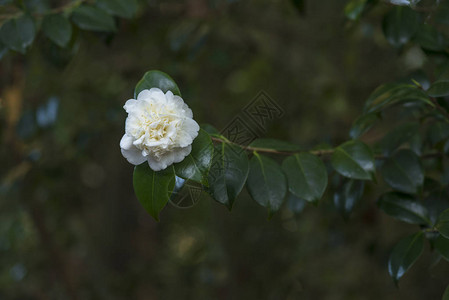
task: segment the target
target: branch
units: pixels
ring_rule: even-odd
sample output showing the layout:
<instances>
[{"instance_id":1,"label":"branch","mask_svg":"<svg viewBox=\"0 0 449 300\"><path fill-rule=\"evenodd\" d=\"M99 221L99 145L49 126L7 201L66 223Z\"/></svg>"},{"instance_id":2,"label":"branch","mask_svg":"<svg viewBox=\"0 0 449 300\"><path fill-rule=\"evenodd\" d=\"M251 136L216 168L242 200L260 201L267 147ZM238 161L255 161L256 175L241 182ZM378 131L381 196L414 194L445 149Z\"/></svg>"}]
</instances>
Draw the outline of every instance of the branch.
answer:
<instances>
[{"instance_id":1,"label":"branch","mask_svg":"<svg viewBox=\"0 0 449 300\"><path fill-rule=\"evenodd\" d=\"M435 106L435 107L447 120L445 121L449 121L449 112L443 107L442 107L436 99L437 98L431 97L429 97L432 102Z\"/></svg>"},{"instance_id":2,"label":"branch","mask_svg":"<svg viewBox=\"0 0 449 300\"><path fill-rule=\"evenodd\" d=\"M264 153L268 153L278 155L288 155L286 156L295 155L301 152L295 151L280 151L273 149L257 147L247 146L236 143L223 138L215 137L211 136L211 138L214 142L230 144L237 146L246 151L254 152L253 151ZM303 152L307 152L319 156L323 156L332 155L335 151L335 149L328 149L324 150L320 150L300 151ZM431 152L421 155L420 158L425 159L437 158L444 155L440 152ZM374 159L384 160L390 157L383 155L376 155Z\"/></svg>"}]
</instances>

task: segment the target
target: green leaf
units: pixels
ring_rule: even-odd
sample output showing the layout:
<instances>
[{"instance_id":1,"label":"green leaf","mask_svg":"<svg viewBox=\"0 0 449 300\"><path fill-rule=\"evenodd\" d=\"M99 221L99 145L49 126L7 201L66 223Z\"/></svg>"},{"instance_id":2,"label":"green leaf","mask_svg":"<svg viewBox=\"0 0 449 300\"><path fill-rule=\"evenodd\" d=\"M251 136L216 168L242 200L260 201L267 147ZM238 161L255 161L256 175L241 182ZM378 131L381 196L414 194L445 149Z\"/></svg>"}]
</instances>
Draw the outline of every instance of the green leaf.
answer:
<instances>
[{"instance_id":1,"label":"green leaf","mask_svg":"<svg viewBox=\"0 0 449 300\"><path fill-rule=\"evenodd\" d=\"M114 18L102 10L93 6L81 5L73 10L72 15L72 19L75 24L80 28L85 30L105 32L112 32L116 30L116 27Z\"/></svg>"},{"instance_id":2,"label":"green leaf","mask_svg":"<svg viewBox=\"0 0 449 300\"><path fill-rule=\"evenodd\" d=\"M398 48L408 43L410 39L414 36L418 29L420 22L420 17L418 13L408 7L401 7L397 6L392 9L385 17L383 21L383 31L386 38L389 43L394 47Z\"/></svg>"},{"instance_id":3,"label":"green leaf","mask_svg":"<svg viewBox=\"0 0 449 300\"><path fill-rule=\"evenodd\" d=\"M0 41L11 49L19 52L23 54L25 53L27 47L31 45L34 39L36 33L35 26L33 19L28 14L24 14L16 18L11 19L5 22L0 29Z\"/></svg>"},{"instance_id":4,"label":"green leaf","mask_svg":"<svg viewBox=\"0 0 449 300\"><path fill-rule=\"evenodd\" d=\"M427 92L428 95L432 97L441 97L448 96L449 94L449 80L437 80L437 81L433 83Z\"/></svg>"},{"instance_id":5,"label":"green leaf","mask_svg":"<svg viewBox=\"0 0 449 300\"><path fill-rule=\"evenodd\" d=\"M348 180L334 195L334 199L333 197L335 207L344 218L347 219L358 201L360 200L363 194L365 185L365 181L353 180Z\"/></svg>"},{"instance_id":6,"label":"green leaf","mask_svg":"<svg viewBox=\"0 0 449 300\"><path fill-rule=\"evenodd\" d=\"M422 186L424 182L424 171L419 158L413 151L406 149L402 149L386 160L381 169L381 173L386 183L394 189L405 193L416 194Z\"/></svg>"},{"instance_id":7,"label":"green leaf","mask_svg":"<svg viewBox=\"0 0 449 300\"><path fill-rule=\"evenodd\" d=\"M383 195L379 198L378 203L379 208L389 215L399 220L412 224L430 224L427 208L425 206L418 202L411 196L392 192L390 192Z\"/></svg>"},{"instance_id":8,"label":"green leaf","mask_svg":"<svg viewBox=\"0 0 449 300\"><path fill-rule=\"evenodd\" d=\"M142 90L154 88L159 88L165 93L169 91L176 95L181 96L181 92L173 79L167 74L163 72L155 70L153 70L145 73L141 80L136 85L134 93L134 97L137 98L138 95Z\"/></svg>"},{"instance_id":9,"label":"green leaf","mask_svg":"<svg viewBox=\"0 0 449 300\"><path fill-rule=\"evenodd\" d=\"M410 141L414 137L415 137L419 130L420 126L418 123L407 123L396 126L388 132L380 142L380 146L384 155L389 155L395 150L405 143Z\"/></svg>"},{"instance_id":10,"label":"green leaf","mask_svg":"<svg viewBox=\"0 0 449 300\"><path fill-rule=\"evenodd\" d=\"M434 27L427 24L422 24L417 33L415 39L416 41L423 49L437 52L441 52L445 50L449 45L447 37L442 33L436 30Z\"/></svg>"},{"instance_id":11,"label":"green leaf","mask_svg":"<svg viewBox=\"0 0 449 300\"><path fill-rule=\"evenodd\" d=\"M291 152L295 152L300 151L300 146L296 145L292 143L280 140L265 138L261 138L254 140L249 146L253 148L267 149L269 150L278 151Z\"/></svg>"},{"instance_id":12,"label":"green leaf","mask_svg":"<svg viewBox=\"0 0 449 300\"><path fill-rule=\"evenodd\" d=\"M449 123L445 122L436 122L429 126L428 132L428 136L430 141L433 146L439 143L444 141L449 138Z\"/></svg>"},{"instance_id":13,"label":"green leaf","mask_svg":"<svg viewBox=\"0 0 449 300\"><path fill-rule=\"evenodd\" d=\"M432 97L441 97L448 96L449 94L449 64L444 64L441 73L438 77L438 78L430 87L427 91L427 94Z\"/></svg>"},{"instance_id":14,"label":"green leaf","mask_svg":"<svg viewBox=\"0 0 449 300\"><path fill-rule=\"evenodd\" d=\"M332 165L338 173L346 177L354 179L367 180L372 180L375 171L374 156L370 148L362 142L357 140L353 140L345 143L336 148L334 153L331 159Z\"/></svg>"},{"instance_id":15,"label":"green leaf","mask_svg":"<svg viewBox=\"0 0 449 300\"><path fill-rule=\"evenodd\" d=\"M302 15L304 15L306 10L305 9L305 0L291 0L291 2L298 12Z\"/></svg>"},{"instance_id":16,"label":"green leaf","mask_svg":"<svg viewBox=\"0 0 449 300\"><path fill-rule=\"evenodd\" d=\"M424 247L424 235L421 231L412 235L402 239L397 243L392 252L389 259L388 264L388 268L390 276L394 279L395 283L397 283L401 277L405 274L421 255L423 251Z\"/></svg>"},{"instance_id":17,"label":"green leaf","mask_svg":"<svg viewBox=\"0 0 449 300\"><path fill-rule=\"evenodd\" d=\"M254 155L250 161L249 166L249 172L247 182L247 188L252 198L259 204L264 207L268 208L270 214L271 214L279 210L285 198L287 190L287 180L278 163L267 157L254 152Z\"/></svg>"},{"instance_id":18,"label":"green leaf","mask_svg":"<svg viewBox=\"0 0 449 300\"><path fill-rule=\"evenodd\" d=\"M23 2L25 6L27 12L34 13L43 14L50 9L49 1L47 0L23 0Z\"/></svg>"},{"instance_id":19,"label":"green leaf","mask_svg":"<svg viewBox=\"0 0 449 300\"><path fill-rule=\"evenodd\" d=\"M208 133L201 129L197 137L192 144L192 151L182 162L175 164L175 171L176 175L182 178L192 180L203 184L207 186L207 177L210 166L212 161L213 153L214 149L212 141Z\"/></svg>"},{"instance_id":20,"label":"green leaf","mask_svg":"<svg viewBox=\"0 0 449 300\"><path fill-rule=\"evenodd\" d=\"M435 227L444 237L449 238L449 209L447 209L444 211L439 215L437 223Z\"/></svg>"},{"instance_id":21,"label":"green leaf","mask_svg":"<svg viewBox=\"0 0 449 300\"><path fill-rule=\"evenodd\" d=\"M409 102L419 102L434 106L434 105L423 90L414 85L406 84L391 83L382 85L375 90L369 97L366 102L364 110L365 114L373 112L378 112L398 103Z\"/></svg>"},{"instance_id":22,"label":"green leaf","mask_svg":"<svg viewBox=\"0 0 449 300\"><path fill-rule=\"evenodd\" d=\"M437 251L442 257L448 261L449 261L449 239L446 238L441 235L439 235L437 239L435 241L434 246Z\"/></svg>"},{"instance_id":23,"label":"green leaf","mask_svg":"<svg viewBox=\"0 0 449 300\"><path fill-rule=\"evenodd\" d=\"M132 18L135 14L137 12L138 4L136 0L97 0L96 3L97 6L105 11L110 14L121 17L126 18Z\"/></svg>"},{"instance_id":24,"label":"green leaf","mask_svg":"<svg viewBox=\"0 0 449 300\"><path fill-rule=\"evenodd\" d=\"M69 42L71 38L72 32L72 27L69 21L64 17L60 14L53 14L51 15L47 15L44 19L42 25L42 29L45 35L52 41L56 44L61 47L65 47Z\"/></svg>"},{"instance_id":25,"label":"green leaf","mask_svg":"<svg viewBox=\"0 0 449 300\"><path fill-rule=\"evenodd\" d=\"M323 162L316 155L304 152L287 158L282 162L282 168L287 176L288 181L289 191L300 198L312 202L319 201L323 195L328 183L328 174Z\"/></svg>"},{"instance_id":26,"label":"green leaf","mask_svg":"<svg viewBox=\"0 0 449 300\"><path fill-rule=\"evenodd\" d=\"M358 20L363 12L366 5L367 0L352 0L347 3L344 9L345 16L349 19L353 21Z\"/></svg>"},{"instance_id":27,"label":"green leaf","mask_svg":"<svg viewBox=\"0 0 449 300\"><path fill-rule=\"evenodd\" d=\"M362 136L371 129L378 120L380 120L380 116L379 113L375 112L376 113L368 113L370 114L363 115L356 119L351 128L349 134L352 139L356 139L361 137Z\"/></svg>"},{"instance_id":28,"label":"green leaf","mask_svg":"<svg viewBox=\"0 0 449 300\"><path fill-rule=\"evenodd\" d=\"M155 220L159 221L159 214L168 202L175 187L175 174L172 166L166 169L158 172L153 171L149 166L147 162L145 162L135 167L133 177L133 184L136 195L139 201L146 210Z\"/></svg>"},{"instance_id":29,"label":"green leaf","mask_svg":"<svg viewBox=\"0 0 449 300\"><path fill-rule=\"evenodd\" d=\"M235 199L241 191L246 181L249 170L249 163L246 153L239 147L235 145L226 143L222 143L215 146L213 159L208 178L209 187L207 190L210 195L218 202L227 206L229 210L231 209Z\"/></svg>"}]
</instances>

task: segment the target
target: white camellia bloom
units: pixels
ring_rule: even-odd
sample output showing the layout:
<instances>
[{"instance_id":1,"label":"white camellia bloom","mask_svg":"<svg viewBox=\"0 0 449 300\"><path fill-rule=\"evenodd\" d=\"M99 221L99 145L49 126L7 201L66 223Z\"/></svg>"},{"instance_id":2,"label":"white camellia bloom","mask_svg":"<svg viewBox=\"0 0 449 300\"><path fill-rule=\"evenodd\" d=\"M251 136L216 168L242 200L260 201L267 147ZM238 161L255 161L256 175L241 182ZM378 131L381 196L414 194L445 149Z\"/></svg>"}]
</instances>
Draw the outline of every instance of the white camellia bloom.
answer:
<instances>
[{"instance_id":1,"label":"white camellia bloom","mask_svg":"<svg viewBox=\"0 0 449 300\"><path fill-rule=\"evenodd\" d=\"M121 151L123 156L133 165L139 165L147 160L151 169L155 171L163 170L174 163L181 162L186 156L190 154L192 148L191 144L198 134L199 126L193 118L192 110L184 103L182 98L175 95L170 91L164 94L159 88L152 88L140 92L136 99L131 99L126 102L124 108L128 114L125 125L125 133L120 142Z\"/></svg>"}]
</instances>

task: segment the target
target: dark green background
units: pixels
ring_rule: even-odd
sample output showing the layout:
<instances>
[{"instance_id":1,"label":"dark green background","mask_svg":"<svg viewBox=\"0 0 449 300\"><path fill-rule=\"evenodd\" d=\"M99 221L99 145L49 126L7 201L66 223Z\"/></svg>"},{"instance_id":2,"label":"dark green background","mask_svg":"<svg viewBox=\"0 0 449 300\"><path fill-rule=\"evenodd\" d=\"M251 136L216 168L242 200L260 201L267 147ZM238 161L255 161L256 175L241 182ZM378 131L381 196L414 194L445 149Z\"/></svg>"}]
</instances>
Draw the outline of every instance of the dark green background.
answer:
<instances>
[{"instance_id":1,"label":"dark green background","mask_svg":"<svg viewBox=\"0 0 449 300\"><path fill-rule=\"evenodd\" d=\"M290 1L272 0L213 0L154 1L140 2L139 14L132 20L120 19L116 36L79 31L79 48L71 60L40 34L26 56L10 53L0 61L0 299L336 299L439 299L447 283L448 265L442 261L432 266L432 256L427 245L423 256L396 288L387 271L387 257L397 240L414 232L410 227L383 214L376 208L375 199L381 193L374 184L367 185L367 194L346 223L336 210L328 193L316 208L310 205L297 217L285 207L267 222L267 212L248 197L246 190L236 201L232 213L204 194L199 203L191 209L181 209L168 205L160 215L161 223L156 223L142 208L134 195L132 184L133 167L120 154L119 141L124 132L125 113L121 106L133 95L134 86L146 71L156 69L166 72L176 80L198 123L209 123L221 130L263 89L285 110L285 115L268 126L265 136L289 140L309 149L322 141L335 146L348 139L348 131L354 119L361 113L364 101L378 84L404 77L419 67L425 56L419 48L397 51L390 47L382 34L381 19L388 7L382 4L356 25L348 23L343 14L344 0L308 1L306 15L300 16ZM59 98L59 111L56 123L47 128L34 127L34 114L51 96ZM368 143L378 138L375 132L363 138ZM379 127L389 128L388 122Z\"/></svg>"}]
</instances>

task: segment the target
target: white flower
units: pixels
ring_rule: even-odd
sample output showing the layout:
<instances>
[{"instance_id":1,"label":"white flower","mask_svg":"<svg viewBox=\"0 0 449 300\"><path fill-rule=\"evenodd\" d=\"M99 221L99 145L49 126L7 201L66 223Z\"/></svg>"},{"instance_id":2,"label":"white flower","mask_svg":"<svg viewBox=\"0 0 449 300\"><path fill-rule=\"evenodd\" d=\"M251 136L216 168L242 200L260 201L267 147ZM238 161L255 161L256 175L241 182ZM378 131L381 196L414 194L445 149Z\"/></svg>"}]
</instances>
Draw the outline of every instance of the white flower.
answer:
<instances>
[{"instance_id":1,"label":"white flower","mask_svg":"<svg viewBox=\"0 0 449 300\"><path fill-rule=\"evenodd\" d=\"M139 165L147 160L151 169L155 171L163 170L174 163L181 162L192 150L191 144L198 134L199 126L193 118L192 110L186 105L181 97L175 95L170 91L164 94L159 88L152 88L149 90L144 90L139 93L136 99L131 99L126 102L124 108L128 114L125 125L125 133L120 142L121 151L123 156L133 165Z\"/></svg>"}]
</instances>

